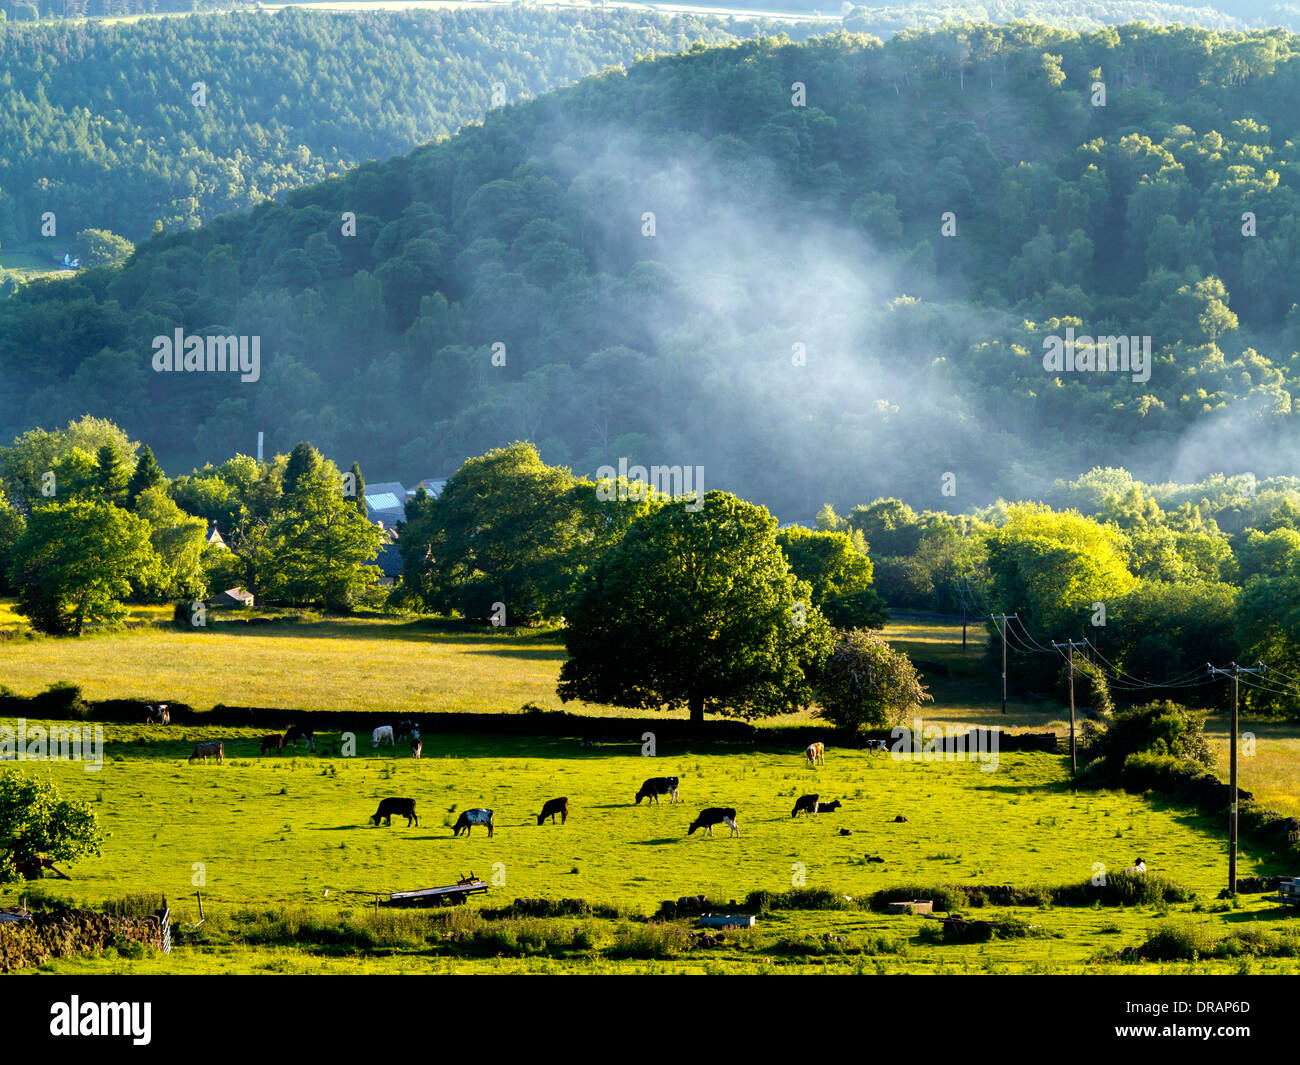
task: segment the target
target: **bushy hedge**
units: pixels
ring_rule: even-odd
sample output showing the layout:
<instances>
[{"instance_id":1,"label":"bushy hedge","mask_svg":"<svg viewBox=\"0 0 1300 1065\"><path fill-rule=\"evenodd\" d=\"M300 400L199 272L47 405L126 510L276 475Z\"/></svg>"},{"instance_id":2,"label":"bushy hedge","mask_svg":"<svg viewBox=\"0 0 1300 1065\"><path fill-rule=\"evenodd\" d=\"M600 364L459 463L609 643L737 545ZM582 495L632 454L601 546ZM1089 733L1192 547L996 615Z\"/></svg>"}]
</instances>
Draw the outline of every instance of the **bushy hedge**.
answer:
<instances>
[{"instance_id":1,"label":"bushy hedge","mask_svg":"<svg viewBox=\"0 0 1300 1065\"><path fill-rule=\"evenodd\" d=\"M783 910L841 910L855 908L855 904L848 898L828 889L816 887L796 887L783 892L774 892L764 889L750 893L745 899L744 909L758 913Z\"/></svg>"},{"instance_id":2,"label":"bushy hedge","mask_svg":"<svg viewBox=\"0 0 1300 1065\"><path fill-rule=\"evenodd\" d=\"M1181 961L1199 958L1279 957L1300 957L1300 934L1293 931L1276 931L1248 928L1236 931L1223 938L1215 939L1208 927L1199 922L1184 921L1165 925L1154 932L1141 945L1124 950L1120 956L1132 960L1159 961Z\"/></svg>"}]
</instances>

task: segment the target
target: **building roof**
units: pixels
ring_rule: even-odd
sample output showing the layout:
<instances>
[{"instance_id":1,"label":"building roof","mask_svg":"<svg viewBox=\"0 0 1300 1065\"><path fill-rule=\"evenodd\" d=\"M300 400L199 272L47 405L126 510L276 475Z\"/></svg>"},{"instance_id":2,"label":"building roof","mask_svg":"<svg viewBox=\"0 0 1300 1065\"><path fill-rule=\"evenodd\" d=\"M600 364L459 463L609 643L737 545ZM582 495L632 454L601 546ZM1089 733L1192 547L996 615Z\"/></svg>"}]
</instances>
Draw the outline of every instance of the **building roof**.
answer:
<instances>
[{"instance_id":1,"label":"building roof","mask_svg":"<svg viewBox=\"0 0 1300 1065\"><path fill-rule=\"evenodd\" d=\"M397 543L390 539L381 548L375 562L385 577L390 578L397 578L401 576L403 571L402 558Z\"/></svg>"},{"instance_id":2,"label":"building roof","mask_svg":"<svg viewBox=\"0 0 1300 1065\"><path fill-rule=\"evenodd\" d=\"M414 496L419 488L423 487L432 497L437 498L440 494L447 482L448 478L428 478L418 481L414 487L407 492L408 496Z\"/></svg>"},{"instance_id":3,"label":"building roof","mask_svg":"<svg viewBox=\"0 0 1300 1065\"><path fill-rule=\"evenodd\" d=\"M250 606L254 601L254 596L240 587L225 590L207 600L207 605L223 606L227 605Z\"/></svg>"},{"instance_id":4,"label":"building roof","mask_svg":"<svg viewBox=\"0 0 1300 1065\"><path fill-rule=\"evenodd\" d=\"M405 520L404 504L407 497L407 492L400 482L376 482L365 486L365 500L368 517L373 521L383 521L387 526Z\"/></svg>"}]
</instances>

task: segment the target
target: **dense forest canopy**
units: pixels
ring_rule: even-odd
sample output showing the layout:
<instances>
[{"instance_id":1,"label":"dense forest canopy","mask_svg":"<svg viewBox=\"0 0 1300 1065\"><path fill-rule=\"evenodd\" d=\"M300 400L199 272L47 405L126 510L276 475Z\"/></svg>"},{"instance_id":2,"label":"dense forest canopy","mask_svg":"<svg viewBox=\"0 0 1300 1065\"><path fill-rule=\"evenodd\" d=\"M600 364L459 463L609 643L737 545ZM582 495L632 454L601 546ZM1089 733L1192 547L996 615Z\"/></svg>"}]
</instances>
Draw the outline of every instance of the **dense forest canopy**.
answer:
<instances>
[{"instance_id":1,"label":"dense forest canopy","mask_svg":"<svg viewBox=\"0 0 1300 1065\"><path fill-rule=\"evenodd\" d=\"M650 60L491 114L451 139L183 233L165 233L143 244L125 267L29 287L0 305L0 359L13 386L0 401L2 435L92 412L110 415L174 466L249 450L259 429L273 450L309 437L329 453L355 455L373 477L415 478L453 472L469 456L518 438L536 440L545 459L585 473L627 461L704 466L706 483L769 505L783 519L809 519L825 501L848 505L883 494L950 509L1037 494L1098 464L1123 465L1148 481L1193 480L1212 472L1290 473L1295 469L1300 211L1295 189L1297 40L1281 30L1248 34L1134 25L1083 34L1023 24L902 34L887 43L841 33L797 45L778 37ZM260 337L260 376L153 371L155 340L177 332ZM1044 368L1046 345L1074 335L1150 338L1148 375Z\"/></svg>"},{"instance_id":2,"label":"dense forest canopy","mask_svg":"<svg viewBox=\"0 0 1300 1065\"><path fill-rule=\"evenodd\" d=\"M487 112L498 84L506 100L518 100L654 52L683 51L695 42L716 43L761 31L752 19L730 27L715 19L614 10L606 14L505 8L491 11L444 10L408 12L229 14L146 20L129 24L82 23L0 24L0 246L42 240L42 213L54 212L59 236L99 227L136 241L148 237L156 221L168 229L187 227L342 172L362 160L387 158L448 134ZM191 87L205 85L201 104Z\"/></svg>"}]
</instances>

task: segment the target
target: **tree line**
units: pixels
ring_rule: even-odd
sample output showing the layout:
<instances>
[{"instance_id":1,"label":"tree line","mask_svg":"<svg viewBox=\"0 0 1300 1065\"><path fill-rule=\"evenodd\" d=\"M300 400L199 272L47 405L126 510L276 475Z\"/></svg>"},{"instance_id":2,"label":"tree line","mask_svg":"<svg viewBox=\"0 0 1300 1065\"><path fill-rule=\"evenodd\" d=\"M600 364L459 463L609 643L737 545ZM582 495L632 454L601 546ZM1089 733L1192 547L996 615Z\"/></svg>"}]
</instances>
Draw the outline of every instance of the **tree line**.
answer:
<instances>
[{"instance_id":1,"label":"tree line","mask_svg":"<svg viewBox=\"0 0 1300 1065\"><path fill-rule=\"evenodd\" d=\"M8 503L0 507L0 579L37 630L65 634L122 618L124 600L179 602L239 584L265 601L342 610L381 606L499 626L561 623L570 657L561 674L561 697L641 708L686 707L697 721L706 711L752 718L829 700L841 721L876 726L920 697L913 676L877 634L890 608L959 609L988 626L990 655L997 657L1004 627L1017 688L1050 691L1070 667L1048 645L1054 639L1086 640L1090 650L1075 667L1104 709L1113 695L1122 701L1206 693L1204 664L1265 659L1280 679L1242 692L1247 709L1295 715L1300 689L1284 678L1300 676L1300 618L1284 604L1300 602L1300 479L1270 484L1215 479L1198 485L1144 485L1120 468L1101 468L1056 489L1062 504L1005 501L969 514L915 511L897 498L878 499L841 516L825 505L814 529L780 525L768 509L717 490L677 498L636 482L587 479L543 462L535 446L521 441L467 460L435 498L421 489L407 502L396 545L403 563L400 583L381 589L374 558L390 541L365 515L364 476L356 463L345 473L305 442L267 462L241 456L168 479L150 452L110 423L87 417L54 432L34 429L0 450L0 477ZM879 689L852 680L857 661L894 679ZM1015 614L1014 628L989 618ZM1214 514L1236 527L1223 532Z\"/></svg>"},{"instance_id":2,"label":"tree line","mask_svg":"<svg viewBox=\"0 0 1300 1065\"><path fill-rule=\"evenodd\" d=\"M0 246L44 244L62 253L82 229L106 230L135 243L156 229L181 230L336 175L368 159L383 159L453 133L489 110L497 83L509 101L517 101L642 55L688 49L694 42L717 43L760 28L750 21L728 28L720 20L629 12L557 11L524 8L328 14L286 8L275 14L244 11L118 24L0 22L0 227ZM52 211L57 229L51 238L42 216Z\"/></svg>"},{"instance_id":3,"label":"tree line","mask_svg":"<svg viewBox=\"0 0 1300 1065\"><path fill-rule=\"evenodd\" d=\"M1002 633L1006 626L1012 690L1063 693L1068 658L1050 649L1051 640L1087 640L1084 689L1098 700L1198 696L1222 706L1227 691L1206 675L1205 664L1268 662L1276 676L1242 689L1242 705L1257 712L1300 714L1300 687L1289 678L1300 677L1300 617L1292 607L1300 590L1300 478L1213 477L1194 484L1144 484L1122 468L1098 467L1072 481L1057 481L1045 502L998 503L966 514L915 510L897 498L882 498L839 514L829 504L818 514L817 527L861 536L874 562L874 588L891 607L963 613L987 629L991 663L1000 668ZM1016 622L991 621L990 615L1017 615Z\"/></svg>"}]
</instances>

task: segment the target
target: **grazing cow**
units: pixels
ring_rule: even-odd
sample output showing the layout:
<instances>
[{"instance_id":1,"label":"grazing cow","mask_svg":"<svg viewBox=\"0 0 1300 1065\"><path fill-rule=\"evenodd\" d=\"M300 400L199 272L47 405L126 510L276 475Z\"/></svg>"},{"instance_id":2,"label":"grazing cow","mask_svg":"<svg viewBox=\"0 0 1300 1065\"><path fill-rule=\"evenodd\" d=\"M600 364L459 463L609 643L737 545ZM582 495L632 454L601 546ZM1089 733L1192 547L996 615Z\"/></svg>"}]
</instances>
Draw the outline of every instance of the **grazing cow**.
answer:
<instances>
[{"instance_id":1,"label":"grazing cow","mask_svg":"<svg viewBox=\"0 0 1300 1065\"><path fill-rule=\"evenodd\" d=\"M454 835L458 836L463 828L468 838L472 826L486 826L489 838L493 836L494 826L494 815L492 810L482 808L468 809L462 812L454 826Z\"/></svg>"},{"instance_id":2,"label":"grazing cow","mask_svg":"<svg viewBox=\"0 0 1300 1065\"><path fill-rule=\"evenodd\" d=\"M679 778L675 776L650 778L646 780L636 794L635 804L639 805L642 798L651 799L658 805L658 795L668 794L670 798L670 804L675 803L678 799Z\"/></svg>"},{"instance_id":3,"label":"grazing cow","mask_svg":"<svg viewBox=\"0 0 1300 1065\"><path fill-rule=\"evenodd\" d=\"M377 811L370 819L376 827L382 818L387 826L391 826L391 817L395 815L408 817L408 828L413 821L418 828L419 820L415 812L415 800L410 798L390 797L381 800Z\"/></svg>"},{"instance_id":4,"label":"grazing cow","mask_svg":"<svg viewBox=\"0 0 1300 1065\"><path fill-rule=\"evenodd\" d=\"M538 826L544 823L545 818L549 816L554 824L555 814L560 816L562 825L567 821L568 805L567 796L547 801L537 819Z\"/></svg>"},{"instance_id":5,"label":"grazing cow","mask_svg":"<svg viewBox=\"0 0 1300 1065\"><path fill-rule=\"evenodd\" d=\"M397 739L404 739L408 737L414 738L418 738L418 724L408 719L404 719L396 725L395 734Z\"/></svg>"},{"instance_id":6,"label":"grazing cow","mask_svg":"<svg viewBox=\"0 0 1300 1065\"><path fill-rule=\"evenodd\" d=\"M796 802L791 814L793 820L799 812L803 812L811 814L817 814L819 806L819 794L808 794L799 797Z\"/></svg>"},{"instance_id":7,"label":"grazing cow","mask_svg":"<svg viewBox=\"0 0 1300 1065\"><path fill-rule=\"evenodd\" d=\"M886 740L874 739L867 741L865 750L872 753L878 752L883 753L888 753L888 748Z\"/></svg>"},{"instance_id":8,"label":"grazing cow","mask_svg":"<svg viewBox=\"0 0 1300 1065\"><path fill-rule=\"evenodd\" d=\"M1147 873L1147 868L1144 861L1140 856L1135 861L1134 865L1127 870L1127 872L1134 873Z\"/></svg>"},{"instance_id":9,"label":"grazing cow","mask_svg":"<svg viewBox=\"0 0 1300 1065\"><path fill-rule=\"evenodd\" d=\"M893 820L892 818L892 823L906 823L908 819L902 815L897 815Z\"/></svg>"},{"instance_id":10,"label":"grazing cow","mask_svg":"<svg viewBox=\"0 0 1300 1065\"><path fill-rule=\"evenodd\" d=\"M806 750L806 756L811 767L820 764L824 765L824 744L819 741L810 744Z\"/></svg>"},{"instance_id":11,"label":"grazing cow","mask_svg":"<svg viewBox=\"0 0 1300 1065\"><path fill-rule=\"evenodd\" d=\"M707 829L709 836L713 835L712 829L714 825L724 823L728 825L731 830L731 836L738 836L738 827L736 823L736 810L732 808L705 808L688 828L688 835L692 834L698 829Z\"/></svg>"},{"instance_id":12,"label":"grazing cow","mask_svg":"<svg viewBox=\"0 0 1300 1065\"><path fill-rule=\"evenodd\" d=\"M283 752L284 738L281 734L272 734L263 737L261 741L261 749L260 753L263 755L269 750L273 750L278 754Z\"/></svg>"},{"instance_id":13,"label":"grazing cow","mask_svg":"<svg viewBox=\"0 0 1300 1065\"><path fill-rule=\"evenodd\" d=\"M170 719L169 704L160 704L156 706L150 704L146 704L146 724L170 725Z\"/></svg>"},{"instance_id":14,"label":"grazing cow","mask_svg":"<svg viewBox=\"0 0 1300 1065\"><path fill-rule=\"evenodd\" d=\"M374 729L372 735L372 745L374 749L377 749L385 739L389 742L390 746L394 746L394 731L392 726L384 725Z\"/></svg>"},{"instance_id":15,"label":"grazing cow","mask_svg":"<svg viewBox=\"0 0 1300 1065\"><path fill-rule=\"evenodd\" d=\"M209 757L215 757L219 763L224 761L224 743L219 741L197 743L189 759L190 763L196 758L200 758L206 762Z\"/></svg>"},{"instance_id":16,"label":"grazing cow","mask_svg":"<svg viewBox=\"0 0 1300 1065\"><path fill-rule=\"evenodd\" d=\"M413 758L417 759L421 758L422 752L422 742L417 733L411 741L411 753Z\"/></svg>"},{"instance_id":17,"label":"grazing cow","mask_svg":"<svg viewBox=\"0 0 1300 1065\"><path fill-rule=\"evenodd\" d=\"M299 725L293 725L288 728L284 738L284 745L292 744L296 751L298 739L303 739L312 751L315 751L314 736L313 729Z\"/></svg>"}]
</instances>

